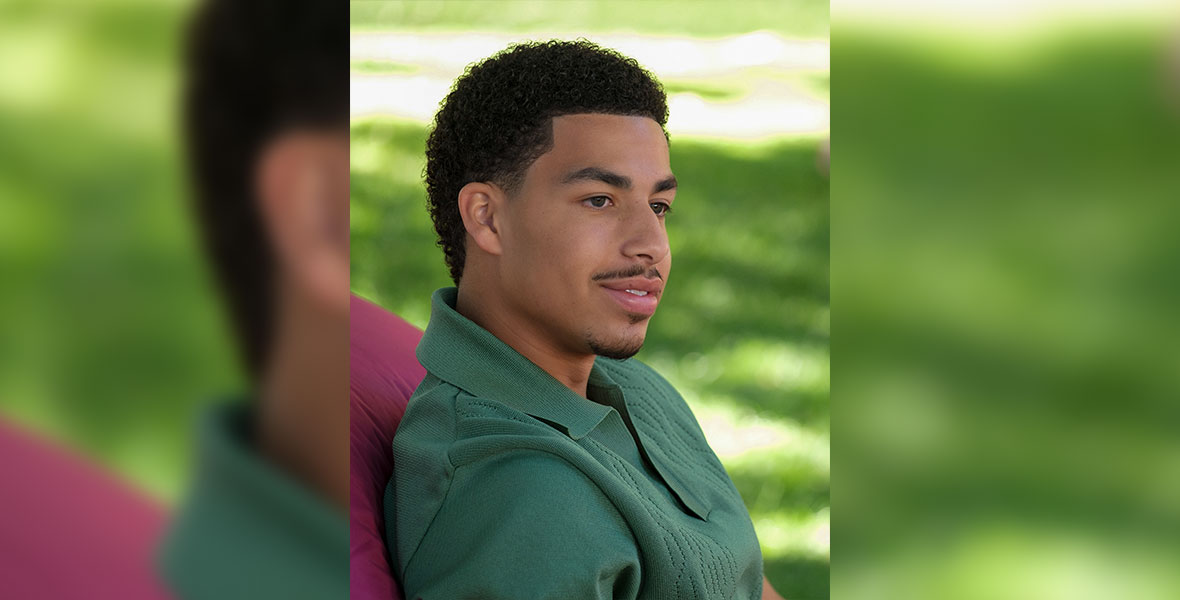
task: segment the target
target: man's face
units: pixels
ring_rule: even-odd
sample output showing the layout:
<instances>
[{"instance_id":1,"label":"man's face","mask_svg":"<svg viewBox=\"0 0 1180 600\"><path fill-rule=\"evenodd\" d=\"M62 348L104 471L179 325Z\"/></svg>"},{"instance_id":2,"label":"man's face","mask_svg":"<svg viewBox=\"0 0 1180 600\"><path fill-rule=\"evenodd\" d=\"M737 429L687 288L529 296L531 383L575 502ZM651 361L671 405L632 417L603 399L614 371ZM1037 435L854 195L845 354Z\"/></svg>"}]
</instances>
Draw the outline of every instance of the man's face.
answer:
<instances>
[{"instance_id":1,"label":"man's face","mask_svg":"<svg viewBox=\"0 0 1180 600\"><path fill-rule=\"evenodd\" d=\"M637 353L644 340L648 323L660 299L670 270L671 260L663 213L673 204L676 188L670 167L667 141L659 124L647 117L583 114L557 117L553 121L553 148L530 165L520 189L508 201L499 220L503 249L499 278L510 309L522 318L538 341L562 352L625 358Z\"/></svg>"}]
</instances>

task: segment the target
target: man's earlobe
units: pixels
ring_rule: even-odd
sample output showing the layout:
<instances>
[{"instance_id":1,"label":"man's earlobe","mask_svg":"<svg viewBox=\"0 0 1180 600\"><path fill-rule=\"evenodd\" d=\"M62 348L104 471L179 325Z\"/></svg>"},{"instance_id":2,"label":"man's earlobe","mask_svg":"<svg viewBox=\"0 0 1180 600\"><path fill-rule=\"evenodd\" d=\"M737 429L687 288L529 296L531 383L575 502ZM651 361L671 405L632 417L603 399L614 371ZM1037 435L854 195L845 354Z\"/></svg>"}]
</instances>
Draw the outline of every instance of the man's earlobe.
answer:
<instances>
[{"instance_id":1,"label":"man's earlobe","mask_svg":"<svg viewBox=\"0 0 1180 600\"><path fill-rule=\"evenodd\" d=\"M503 202L503 193L497 186L481 182L471 182L462 188L457 199L460 213L465 229L480 249L489 254L499 255L502 249L500 235L500 229L497 222L501 215L499 210Z\"/></svg>"}]
</instances>

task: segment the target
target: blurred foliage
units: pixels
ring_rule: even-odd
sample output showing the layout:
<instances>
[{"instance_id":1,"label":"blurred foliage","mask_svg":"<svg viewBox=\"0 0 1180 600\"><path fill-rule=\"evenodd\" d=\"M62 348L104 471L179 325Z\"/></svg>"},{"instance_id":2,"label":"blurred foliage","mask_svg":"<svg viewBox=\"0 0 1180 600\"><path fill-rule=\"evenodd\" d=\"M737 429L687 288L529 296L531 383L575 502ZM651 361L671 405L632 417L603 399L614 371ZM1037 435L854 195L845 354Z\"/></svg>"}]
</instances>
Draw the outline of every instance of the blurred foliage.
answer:
<instances>
[{"instance_id":1,"label":"blurred foliage","mask_svg":"<svg viewBox=\"0 0 1180 600\"><path fill-rule=\"evenodd\" d=\"M0 413L95 458L163 500L175 499L183 483L191 442L191 416L198 407L231 390L237 380L235 360L210 287L189 218L173 120L178 36L185 12L175 3L132 2L81 4L3 2L0 7Z\"/></svg>"},{"instance_id":2,"label":"blurred foliage","mask_svg":"<svg viewBox=\"0 0 1180 600\"><path fill-rule=\"evenodd\" d=\"M767 446L722 458L747 502L763 541L767 575L779 591L789 598L827 598L829 571L826 547L829 476L828 461L828 184L815 169L816 140L782 141L751 145L704 143L673 138L671 162L679 181L676 212L667 220L674 261L666 295L639 357L669 378L691 403L702 420L712 419L740 436L750 427L769 427ZM354 290L424 328L429 318L429 297L434 288L451 285L425 205L426 197L421 178L426 130L420 123L369 119L355 122L352 131L352 283ZM791 540L802 534L820 537L821 543Z\"/></svg>"},{"instance_id":3,"label":"blurred foliage","mask_svg":"<svg viewBox=\"0 0 1180 600\"><path fill-rule=\"evenodd\" d=\"M927 34L837 29L833 46L835 114L839 114L838 159L834 165L834 282L840 313L840 442L835 449L841 477L837 544L843 556L833 584L838 597L940 599L1171 598L1180 593L1180 487L1179 398L1180 244L1174 230L1180 219L1180 103L1168 98L1165 42L1159 24L1129 29L1048 26L1022 35L957 38L931 27Z\"/></svg>"}]
</instances>

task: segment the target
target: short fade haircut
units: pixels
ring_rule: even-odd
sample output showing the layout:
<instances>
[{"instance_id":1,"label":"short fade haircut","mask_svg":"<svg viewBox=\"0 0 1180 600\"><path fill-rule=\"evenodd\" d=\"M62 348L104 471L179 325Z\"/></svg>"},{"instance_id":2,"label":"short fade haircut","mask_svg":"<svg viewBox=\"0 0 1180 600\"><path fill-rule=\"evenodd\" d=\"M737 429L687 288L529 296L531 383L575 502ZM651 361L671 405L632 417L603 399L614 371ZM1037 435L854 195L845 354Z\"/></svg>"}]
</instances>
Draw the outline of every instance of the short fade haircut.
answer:
<instances>
[{"instance_id":1,"label":"short fade haircut","mask_svg":"<svg viewBox=\"0 0 1180 600\"><path fill-rule=\"evenodd\" d=\"M199 5L188 30L184 100L184 125L190 176L203 239L237 333L240 351L250 375L257 380L269 357L275 311L273 254L257 206L254 187L257 158L268 142L284 131L302 128L347 130L349 105L347 9L328 3L305 0L207 0Z\"/></svg>"},{"instance_id":2,"label":"short fade haircut","mask_svg":"<svg viewBox=\"0 0 1180 600\"><path fill-rule=\"evenodd\" d=\"M511 194L518 189L530 164L553 147L552 119L557 116L590 113L648 117L665 127L668 113L665 91L656 78L632 59L582 39L574 41L531 42L513 45L479 63L469 66L454 84L436 116L427 141L425 178L429 210L453 280L457 286L462 276L465 259L465 229L459 211L457 197L462 187L471 182L492 182Z\"/></svg>"}]
</instances>

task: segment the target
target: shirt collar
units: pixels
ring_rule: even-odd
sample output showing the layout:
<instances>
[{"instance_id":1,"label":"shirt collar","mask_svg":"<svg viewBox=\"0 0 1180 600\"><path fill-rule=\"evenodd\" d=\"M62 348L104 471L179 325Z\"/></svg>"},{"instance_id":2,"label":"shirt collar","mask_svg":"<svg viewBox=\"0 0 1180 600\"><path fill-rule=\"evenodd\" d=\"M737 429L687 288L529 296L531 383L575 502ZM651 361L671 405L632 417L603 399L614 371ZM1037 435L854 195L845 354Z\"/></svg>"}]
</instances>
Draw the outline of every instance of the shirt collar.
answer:
<instances>
[{"instance_id":1,"label":"shirt collar","mask_svg":"<svg viewBox=\"0 0 1180 600\"><path fill-rule=\"evenodd\" d=\"M475 396L495 400L532 416L562 426L574 440L584 437L600 423L612 409L579 396L535 364L489 332L456 311L457 289L450 286L436 291L432 296L432 311L430 320L416 353L420 362L431 374ZM596 387L617 387L596 361L590 375L589 385Z\"/></svg>"}]
</instances>

